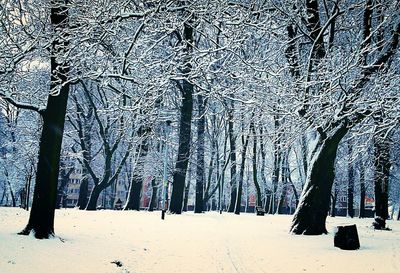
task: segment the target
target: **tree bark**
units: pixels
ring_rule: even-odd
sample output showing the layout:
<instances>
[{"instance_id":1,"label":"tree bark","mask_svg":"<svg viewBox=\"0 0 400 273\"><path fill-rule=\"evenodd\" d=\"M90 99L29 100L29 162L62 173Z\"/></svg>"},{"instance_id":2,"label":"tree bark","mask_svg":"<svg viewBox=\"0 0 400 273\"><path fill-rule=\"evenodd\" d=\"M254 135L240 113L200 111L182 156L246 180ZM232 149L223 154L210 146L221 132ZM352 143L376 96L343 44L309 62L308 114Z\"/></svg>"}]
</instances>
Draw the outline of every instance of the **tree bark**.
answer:
<instances>
[{"instance_id":1,"label":"tree bark","mask_svg":"<svg viewBox=\"0 0 400 273\"><path fill-rule=\"evenodd\" d=\"M286 204L286 200L288 191L288 185L289 187L287 175L288 177L288 158L289 150L282 153L281 172L281 182L282 186L281 195L279 201L278 208L277 210L278 214L287 214L289 210L288 209Z\"/></svg>"},{"instance_id":2,"label":"tree bark","mask_svg":"<svg viewBox=\"0 0 400 273\"><path fill-rule=\"evenodd\" d=\"M198 96L198 110L197 133L197 153L196 176L196 184L195 207L195 213L202 213L204 205L203 203L204 189L205 163L204 156L205 134L205 108L203 96L200 93Z\"/></svg>"},{"instance_id":3,"label":"tree bark","mask_svg":"<svg viewBox=\"0 0 400 273\"><path fill-rule=\"evenodd\" d=\"M89 179L87 176L83 176L80 186L79 190L79 194L78 198L77 207L80 209L78 210L83 210L86 208L88 200L89 188Z\"/></svg>"},{"instance_id":4,"label":"tree bark","mask_svg":"<svg viewBox=\"0 0 400 273\"><path fill-rule=\"evenodd\" d=\"M185 188L184 197L183 211L186 212L188 209L189 194L190 190L192 173L192 166L189 162L188 171L187 180Z\"/></svg>"},{"instance_id":5,"label":"tree bark","mask_svg":"<svg viewBox=\"0 0 400 273\"><path fill-rule=\"evenodd\" d=\"M156 208L157 204L157 197L158 187L156 183L156 179L154 177L151 182L152 190L151 200L149 206L148 211L152 211Z\"/></svg>"},{"instance_id":6,"label":"tree bark","mask_svg":"<svg viewBox=\"0 0 400 273\"><path fill-rule=\"evenodd\" d=\"M178 84L182 94L182 103L180 111L181 114L179 127L180 129L179 134L178 155L174 171L171 198L169 210L171 213L180 214L182 211L186 172L188 164L190 152L191 128L192 113L193 107L193 84L188 79L192 69L190 52L192 52L193 42L193 28L191 24L191 20L184 23L184 40L186 41L185 58L185 62L183 72L186 78L182 82Z\"/></svg>"},{"instance_id":7,"label":"tree bark","mask_svg":"<svg viewBox=\"0 0 400 273\"><path fill-rule=\"evenodd\" d=\"M257 162L257 139L256 132L253 120L250 125L253 136L253 156L252 165L253 177L253 181L255 186L257 197L256 204L258 207L262 207L262 203L261 190L260 186L258 182Z\"/></svg>"},{"instance_id":8,"label":"tree bark","mask_svg":"<svg viewBox=\"0 0 400 273\"><path fill-rule=\"evenodd\" d=\"M250 136L250 134L248 134L245 141L243 141L244 140L244 136L242 136L242 141L244 142L243 145L242 156L241 160L241 164L238 182L238 186L236 200L235 210L235 214L239 215L241 211L241 204L243 187L243 183L245 166L246 154Z\"/></svg>"},{"instance_id":9,"label":"tree bark","mask_svg":"<svg viewBox=\"0 0 400 273\"><path fill-rule=\"evenodd\" d=\"M92 211L96 210L97 206L97 202L101 192L104 190L100 184L98 185L95 184L90 195L89 200L86 207L86 210L91 211Z\"/></svg>"},{"instance_id":10,"label":"tree bark","mask_svg":"<svg viewBox=\"0 0 400 273\"><path fill-rule=\"evenodd\" d=\"M144 170L146 157L148 153L148 135L152 129L149 127L141 127L139 130L139 136L143 138L139 146L138 158L130 186L127 200L123 210L140 210L140 205L141 195L144 177Z\"/></svg>"},{"instance_id":11,"label":"tree bark","mask_svg":"<svg viewBox=\"0 0 400 273\"><path fill-rule=\"evenodd\" d=\"M352 218L354 217L354 176L355 178L354 169L354 164L353 164L351 159L352 153L352 144L349 140L348 145L348 180L347 199L347 215Z\"/></svg>"},{"instance_id":12,"label":"tree bark","mask_svg":"<svg viewBox=\"0 0 400 273\"><path fill-rule=\"evenodd\" d=\"M316 235L327 233L325 223L329 208L332 187L334 179L334 174L335 160L339 143L348 131L347 122L343 122L334 129L330 129L329 135L320 134L310 165L306 183L301 196L299 205L296 211L292 222L291 233L295 234Z\"/></svg>"},{"instance_id":13,"label":"tree bark","mask_svg":"<svg viewBox=\"0 0 400 273\"><path fill-rule=\"evenodd\" d=\"M56 202L60 155L69 90L68 77L69 68L67 62L59 63L58 57L63 57L68 45L65 33L61 32L66 29L68 22L68 8L66 5L69 1L52 1L52 4L50 20L55 30L56 36L52 43L52 53L50 62L51 80L50 89L52 93L59 93L56 95L50 94L48 98L46 110L43 113L43 125L39 149L39 155L32 207L28 223L24 230L19 234L27 235L33 232L35 237L39 239L49 238L54 235L54 215Z\"/></svg>"},{"instance_id":14,"label":"tree bark","mask_svg":"<svg viewBox=\"0 0 400 273\"><path fill-rule=\"evenodd\" d=\"M360 207L359 218L364 218L365 216L365 199L366 195L365 176L365 167L364 163L361 158L361 160L359 160L360 180Z\"/></svg>"},{"instance_id":15,"label":"tree bark","mask_svg":"<svg viewBox=\"0 0 400 273\"><path fill-rule=\"evenodd\" d=\"M230 185L231 186L230 203L228 210L228 212L234 212L235 208L237 192L236 170L236 146L234 134L234 122L233 117L234 119L233 113L234 105L232 100L232 105L231 109L228 110L228 132L230 144L230 163L231 161L230 174L231 178Z\"/></svg>"},{"instance_id":16,"label":"tree bark","mask_svg":"<svg viewBox=\"0 0 400 273\"><path fill-rule=\"evenodd\" d=\"M375 168L374 175L375 202L375 216L380 217L385 221L389 218L388 207L388 200L389 178L390 170L391 166L390 157L390 144L389 139L385 138L384 132L375 137L374 142L374 164ZM385 226L380 227L385 229Z\"/></svg>"},{"instance_id":17,"label":"tree bark","mask_svg":"<svg viewBox=\"0 0 400 273\"><path fill-rule=\"evenodd\" d=\"M281 151L280 147L281 143L280 144L281 138L281 134L278 130L280 125L279 118L276 116L274 116L274 125L275 135L273 143L274 151L274 159L272 177L272 191L270 203L270 207L268 213L273 214L275 214L277 207L277 198L276 198L278 187L280 173L281 157Z\"/></svg>"}]
</instances>

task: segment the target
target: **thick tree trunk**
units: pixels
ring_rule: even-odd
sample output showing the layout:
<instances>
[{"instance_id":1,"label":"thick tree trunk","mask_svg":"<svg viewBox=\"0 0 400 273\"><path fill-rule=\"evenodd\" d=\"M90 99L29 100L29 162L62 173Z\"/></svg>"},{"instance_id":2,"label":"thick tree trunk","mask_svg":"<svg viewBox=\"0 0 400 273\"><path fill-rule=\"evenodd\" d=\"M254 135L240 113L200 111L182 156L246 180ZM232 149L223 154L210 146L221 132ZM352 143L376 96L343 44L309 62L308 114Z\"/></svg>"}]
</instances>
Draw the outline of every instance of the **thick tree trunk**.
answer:
<instances>
[{"instance_id":1,"label":"thick tree trunk","mask_svg":"<svg viewBox=\"0 0 400 273\"><path fill-rule=\"evenodd\" d=\"M197 103L198 105L198 110L197 133L197 153L196 176L196 184L195 207L195 213L202 213L204 205L203 202L204 191L205 165L204 155L205 135L205 108L203 96L199 94Z\"/></svg>"},{"instance_id":2,"label":"thick tree trunk","mask_svg":"<svg viewBox=\"0 0 400 273\"><path fill-rule=\"evenodd\" d=\"M86 208L88 200L89 186L89 177L88 179L87 175L84 175L80 185L79 194L78 198L77 207L80 209L78 210L83 210Z\"/></svg>"},{"instance_id":3,"label":"thick tree trunk","mask_svg":"<svg viewBox=\"0 0 400 273\"><path fill-rule=\"evenodd\" d=\"M316 235L327 233L325 223L329 208L332 187L334 179L334 174L335 160L339 143L348 131L347 123L345 122L333 129L329 130L329 134L324 137L320 136L313 155L309 169L305 186L301 196L299 205L294 216L291 228L291 233L295 234Z\"/></svg>"},{"instance_id":4,"label":"thick tree trunk","mask_svg":"<svg viewBox=\"0 0 400 273\"><path fill-rule=\"evenodd\" d=\"M140 205L141 195L144 177L144 172L145 162L148 152L149 147L148 146L148 136L147 136L150 131L150 127L141 127L139 130L139 135L143 138L139 146L138 158L134 172L132 176L132 180L130 185L128 197L125 205L123 210L140 210Z\"/></svg>"},{"instance_id":5,"label":"thick tree trunk","mask_svg":"<svg viewBox=\"0 0 400 273\"><path fill-rule=\"evenodd\" d=\"M188 164L190 152L191 128L192 113L193 107L193 84L187 79L190 75L192 68L190 57L193 44L193 29L190 21L184 24L184 31L183 35L186 42L187 42L185 52L185 62L183 70L183 73L187 78L183 80L180 87L182 94L182 103L180 111L181 114L179 127L180 129L179 134L178 155L173 176L173 185L169 210L171 213L180 214L182 211L186 172Z\"/></svg>"},{"instance_id":6,"label":"thick tree trunk","mask_svg":"<svg viewBox=\"0 0 400 273\"><path fill-rule=\"evenodd\" d=\"M33 232L36 238L43 239L54 235L54 216L56 201L59 170L60 155L69 90L69 84L67 84L67 77L69 70L67 63L58 63L57 56L61 56L66 48L68 42L61 37L56 37L52 43L52 54L50 63L51 79L50 89L52 93L55 92L59 95L49 95L47 103L47 107L43 114L43 125L39 149L39 155L32 207L28 224L20 234L27 235ZM65 37L65 34L60 32L66 28L68 19L68 9L65 5L68 1L56 1L58 5L54 5L51 9L51 22L55 29L57 35Z\"/></svg>"},{"instance_id":7,"label":"thick tree trunk","mask_svg":"<svg viewBox=\"0 0 400 273\"><path fill-rule=\"evenodd\" d=\"M375 200L375 216L382 218L384 222L389 218L388 207L388 199L389 177L391 165L390 158L390 142L383 135L375 136L374 149L374 163L375 167L374 178ZM386 228L382 225L374 228Z\"/></svg>"},{"instance_id":8,"label":"thick tree trunk","mask_svg":"<svg viewBox=\"0 0 400 273\"><path fill-rule=\"evenodd\" d=\"M135 210L139 211L140 209L140 204L142 188L143 184L142 181L142 177L137 177L134 175L132 180L131 183L127 202L124 208L124 210Z\"/></svg>"},{"instance_id":9,"label":"thick tree trunk","mask_svg":"<svg viewBox=\"0 0 400 273\"><path fill-rule=\"evenodd\" d=\"M94 186L90 195L89 200L86 207L86 210L92 211L96 210L97 206L98 199L100 195L100 194L104 189L99 185L94 185Z\"/></svg>"}]
</instances>

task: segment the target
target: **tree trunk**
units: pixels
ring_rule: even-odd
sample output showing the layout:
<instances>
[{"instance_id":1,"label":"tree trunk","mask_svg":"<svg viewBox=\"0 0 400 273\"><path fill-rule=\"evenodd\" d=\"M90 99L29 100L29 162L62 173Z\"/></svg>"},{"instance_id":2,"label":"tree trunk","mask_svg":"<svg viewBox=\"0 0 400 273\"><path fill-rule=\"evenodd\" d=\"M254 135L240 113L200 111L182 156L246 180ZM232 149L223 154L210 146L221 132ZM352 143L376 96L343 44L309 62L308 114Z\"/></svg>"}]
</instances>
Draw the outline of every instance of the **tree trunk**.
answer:
<instances>
[{"instance_id":1,"label":"tree trunk","mask_svg":"<svg viewBox=\"0 0 400 273\"><path fill-rule=\"evenodd\" d=\"M11 196L12 206L12 207L16 207L16 202L14 192L10 183L7 177L7 181L9 186Z\"/></svg>"},{"instance_id":2,"label":"tree trunk","mask_svg":"<svg viewBox=\"0 0 400 273\"><path fill-rule=\"evenodd\" d=\"M195 207L195 213L202 213L204 205L203 202L204 189L205 163L204 156L205 134L205 102L202 95L200 93L198 96L198 110L197 133L197 153L196 176L196 184Z\"/></svg>"},{"instance_id":3,"label":"tree trunk","mask_svg":"<svg viewBox=\"0 0 400 273\"><path fill-rule=\"evenodd\" d=\"M288 173L287 168L288 170L288 157L289 151L285 151L287 152L283 152L282 156L281 171L281 180L282 188L281 195L279 200L278 211L277 209L278 214L288 214L288 209L286 204L286 200L288 191L288 178L287 180Z\"/></svg>"},{"instance_id":4,"label":"tree trunk","mask_svg":"<svg viewBox=\"0 0 400 273\"><path fill-rule=\"evenodd\" d=\"M375 137L374 148L374 164L375 168L374 177L375 201L375 216L382 218L384 222L389 217L388 208L388 199L389 177L391 165L390 158L390 142L381 134ZM385 228L385 226L383 225L377 228Z\"/></svg>"},{"instance_id":5,"label":"tree trunk","mask_svg":"<svg viewBox=\"0 0 400 273\"><path fill-rule=\"evenodd\" d=\"M248 134L245 141L243 141L244 143L242 152L241 165L240 169L237 193L236 200L235 210L235 214L239 215L241 210L241 205L243 186L243 180L244 176L245 164L247 148L249 142L250 134ZM242 140L244 140L244 136L242 136Z\"/></svg>"},{"instance_id":6,"label":"tree trunk","mask_svg":"<svg viewBox=\"0 0 400 273\"><path fill-rule=\"evenodd\" d=\"M352 144L349 139L348 146L348 180L347 199L347 216L351 217L352 219L354 216L354 176L355 178L354 169L354 164L353 164L351 159L352 153Z\"/></svg>"},{"instance_id":7,"label":"tree trunk","mask_svg":"<svg viewBox=\"0 0 400 273\"><path fill-rule=\"evenodd\" d=\"M230 180L231 191L230 206L229 204L228 212L234 212L235 208L237 192L236 170L236 146L234 134L233 107L233 100L232 103L232 108L228 110L228 115L229 119L228 124L228 130L230 145L230 158L231 166L230 170L231 182Z\"/></svg>"},{"instance_id":8,"label":"tree trunk","mask_svg":"<svg viewBox=\"0 0 400 273\"><path fill-rule=\"evenodd\" d=\"M208 210L208 203L213 194L215 193L216 189L215 187L210 194L210 189L212 181L212 175L214 170L216 158L214 161L216 151L215 150L215 142L213 142L211 149L212 151L208 169L208 173L206 183L206 187L204 193L203 203L204 205L203 209L204 211Z\"/></svg>"},{"instance_id":9,"label":"tree trunk","mask_svg":"<svg viewBox=\"0 0 400 273\"><path fill-rule=\"evenodd\" d=\"M156 208L157 204L157 197L158 187L156 183L156 179L154 177L151 182L152 190L152 192L150 204L148 210L148 211L152 211Z\"/></svg>"},{"instance_id":10,"label":"tree trunk","mask_svg":"<svg viewBox=\"0 0 400 273\"><path fill-rule=\"evenodd\" d=\"M278 130L280 125L279 121L279 117L275 116L274 117L274 123L275 135L273 143L274 151L274 159L272 177L272 192L270 205L269 212L270 214L274 214L276 213L277 205L277 198L276 198L278 187L280 172L281 157L280 142L281 134Z\"/></svg>"},{"instance_id":11,"label":"tree trunk","mask_svg":"<svg viewBox=\"0 0 400 273\"><path fill-rule=\"evenodd\" d=\"M140 209L140 205L141 195L143 183L141 177L136 177L134 174L131 184L130 188L127 202L124 208L124 210L135 210L139 211Z\"/></svg>"},{"instance_id":12,"label":"tree trunk","mask_svg":"<svg viewBox=\"0 0 400 273\"><path fill-rule=\"evenodd\" d=\"M150 127L141 127L139 130L139 136L143 138L139 146L138 158L134 172L132 176L132 180L130 185L128 197L125 205L123 210L140 210L140 205L141 195L144 177L144 170L146 157L148 153L148 134L151 130Z\"/></svg>"},{"instance_id":13,"label":"tree trunk","mask_svg":"<svg viewBox=\"0 0 400 273\"><path fill-rule=\"evenodd\" d=\"M257 161L257 139L256 132L253 120L250 125L253 136L253 156L252 165L253 177L253 181L255 186L257 197L256 204L258 207L262 207L262 203L261 190L260 186L258 182Z\"/></svg>"},{"instance_id":14,"label":"tree trunk","mask_svg":"<svg viewBox=\"0 0 400 273\"><path fill-rule=\"evenodd\" d=\"M33 176L32 171L33 173L33 166L31 166L31 171L28 176L27 178L26 189L26 194L25 207L28 212L29 209L30 192L32 178Z\"/></svg>"},{"instance_id":15,"label":"tree trunk","mask_svg":"<svg viewBox=\"0 0 400 273\"><path fill-rule=\"evenodd\" d=\"M364 218L365 216L365 200L366 195L365 176L365 166L363 161L361 160L359 160L360 176L360 207L359 218Z\"/></svg>"},{"instance_id":16,"label":"tree trunk","mask_svg":"<svg viewBox=\"0 0 400 273\"><path fill-rule=\"evenodd\" d=\"M184 201L183 210L184 212L188 211L188 206L189 196L192 173L192 165L189 163L190 164L188 168L187 182L186 183L184 195Z\"/></svg>"},{"instance_id":17,"label":"tree trunk","mask_svg":"<svg viewBox=\"0 0 400 273\"><path fill-rule=\"evenodd\" d=\"M96 210L97 206L98 199L103 189L100 185L97 185L95 184L90 195L89 200L86 207L86 210L91 211L92 211Z\"/></svg>"},{"instance_id":18,"label":"tree trunk","mask_svg":"<svg viewBox=\"0 0 400 273\"><path fill-rule=\"evenodd\" d=\"M77 207L80 209L78 210L83 210L86 208L88 200L89 186L89 178L84 174L83 178L80 185L79 194L78 198Z\"/></svg>"},{"instance_id":19,"label":"tree trunk","mask_svg":"<svg viewBox=\"0 0 400 273\"><path fill-rule=\"evenodd\" d=\"M334 179L334 174L335 160L339 143L348 131L347 122L343 122L334 129L329 130L329 136L322 133L319 137L309 168L309 172L307 176L307 180L301 196L299 205L294 216L291 228L291 233L295 234L316 235L327 233L325 223L329 208L332 187Z\"/></svg>"},{"instance_id":20,"label":"tree trunk","mask_svg":"<svg viewBox=\"0 0 400 273\"><path fill-rule=\"evenodd\" d=\"M173 185L169 210L171 213L180 214L182 211L186 172L188 164L190 152L191 128L192 113L193 107L193 84L188 79L192 69L190 52L192 52L193 40L193 29L190 21L184 24L184 40L187 42L184 54L185 54L185 62L183 72L186 78L181 82L180 87L182 94L182 103L180 111L181 114L179 127L180 129L179 134L178 155L173 176Z\"/></svg>"},{"instance_id":21,"label":"tree trunk","mask_svg":"<svg viewBox=\"0 0 400 273\"><path fill-rule=\"evenodd\" d=\"M43 239L54 235L54 215L56 202L60 155L69 90L69 86L67 77L69 70L67 63L58 63L58 56L64 55L68 43L65 38L66 34L61 32L67 27L68 15L68 9L65 5L68 1L57 1L58 5L54 5L51 9L51 14L50 19L57 35L52 43L52 52L50 65L51 77L51 82L50 86L51 92L59 95L49 95L46 109L43 113L43 125L39 149L39 155L32 207L28 224L20 234L27 235L32 231L36 238Z\"/></svg>"}]
</instances>

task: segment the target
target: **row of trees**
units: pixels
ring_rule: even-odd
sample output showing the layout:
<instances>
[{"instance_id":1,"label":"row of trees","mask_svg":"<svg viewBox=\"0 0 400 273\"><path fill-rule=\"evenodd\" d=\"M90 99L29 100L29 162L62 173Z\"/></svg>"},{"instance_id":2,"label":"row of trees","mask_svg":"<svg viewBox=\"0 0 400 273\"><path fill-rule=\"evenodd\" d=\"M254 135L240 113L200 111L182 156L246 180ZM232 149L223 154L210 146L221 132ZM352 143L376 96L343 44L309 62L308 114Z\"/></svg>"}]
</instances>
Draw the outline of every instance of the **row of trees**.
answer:
<instances>
[{"instance_id":1,"label":"row of trees","mask_svg":"<svg viewBox=\"0 0 400 273\"><path fill-rule=\"evenodd\" d=\"M271 213L282 212L286 196L292 195L297 206L291 229L294 234L326 234L325 222L331 202L335 202L335 179L341 178L334 165L340 166L338 151L344 144L351 159L347 159L348 202L352 205L354 198L354 176L359 177L361 198L366 195L365 185L368 162L372 162L376 216L388 219L389 181L397 181L397 159L399 123L399 60L398 47L400 28L399 1L359 0L325 1L310 0L298 1L141 1L121 3L117 1L95 2L59 0L43 0L32 3L8 0L1 9L0 93L3 111L12 123L18 114L30 122L30 129L39 127L41 131L36 168L30 168L30 177L36 177L31 214L23 235L34 231L37 238L46 238L54 233L54 212L57 202L57 191L64 190L63 178L58 185L62 144L64 151L81 165L83 174L78 205L81 209L95 210L100 193L122 179L129 179L129 192L125 209L139 209L140 195L144 178L152 175L154 192L166 185L165 178L171 178L172 190L168 211L179 214L186 208L191 184L187 182L188 169L195 171L195 212L203 212L212 197L218 193L218 208L240 214L245 179L251 178L257 198L256 203ZM35 129L24 140L35 142ZM62 177L68 177L68 166L63 166ZM21 159L27 167L33 161ZM88 192L90 182L94 185L92 192ZM354 216L350 204L348 216ZM168 126L171 122L173 130L169 133ZM38 114L28 113L22 110L30 110Z\"/></svg>"}]
</instances>

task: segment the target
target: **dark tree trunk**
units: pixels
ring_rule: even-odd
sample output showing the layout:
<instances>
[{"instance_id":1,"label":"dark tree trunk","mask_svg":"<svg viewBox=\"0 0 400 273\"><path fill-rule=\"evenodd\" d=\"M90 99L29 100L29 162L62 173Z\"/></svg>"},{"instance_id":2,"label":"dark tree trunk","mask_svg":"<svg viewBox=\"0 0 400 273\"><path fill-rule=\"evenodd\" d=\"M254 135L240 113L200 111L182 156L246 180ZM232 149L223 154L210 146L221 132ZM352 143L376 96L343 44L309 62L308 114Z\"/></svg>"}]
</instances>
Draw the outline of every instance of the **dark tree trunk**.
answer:
<instances>
[{"instance_id":1,"label":"dark tree trunk","mask_svg":"<svg viewBox=\"0 0 400 273\"><path fill-rule=\"evenodd\" d=\"M94 109L90 108L88 115L84 117L84 124L82 127L82 133L81 137L83 137L82 141L84 142L83 159L88 165L92 160L92 152L91 154L92 147L91 132L93 123L91 122L91 118L93 114ZM90 181L89 177L90 175L85 163L80 165L82 165L82 174L83 178L80 187L77 206L80 210L84 210L87 206L89 191L89 181ZM79 103L76 105L80 108L80 107Z\"/></svg>"},{"instance_id":2,"label":"dark tree trunk","mask_svg":"<svg viewBox=\"0 0 400 273\"><path fill-rule=\"evenodd\" d=\"M187 180L185 188L184 197L184 201L183 210L185 213L188 209L189 194L190 190L191 179L192 173L192 169L191 164L188 168L188 173Z\"/></svg>"},{"instance_id":3,"label":"dark tree trunk","mask_svg":"<svg viewBox=\"0 0 400 273\"><path fill-rule=\"evenodd\" d=\"M230 180L231 191L230 204L228 210L228 212L234 212L235 208L237 192L236 170L236 146L234 134L234 127L233 104L233 100L232 102L232 108L228 110L228 119L229 117L228 126L228 130L230 145L230 159L231 165L230 170L231 182Z\"/></svg>"},{"instance_id":4,"label":"dark tree trunk","mask_svg":"<svg viewBox=\"0 0 400 273\"><path fill-rule=\"evenodd\" d=\"M281 154L280 146L282 145L280 144L281 138L281 134L279 131L280 122L279 121L279 117L275 116L274 115L275 136L273 144L274 150L274 159L272 177L272 192L269 211L267 211L271 214L275 214L276 213L278 201L276 196L277 194L279 179L280 174Z\"/></svg>"},{"instance_id":5,"label":"dark tree trunk","mask_svg":"<svg viewBox=\"0 0 400 273\"><path fill-rule=\"evenodd\" d=\"M5 204L3 203L6 197L7 193L7 186L5 181L3 181L3 190L2 197L0 201L0 205L1 205Z\"/></svg>"},{"instance_id":6,"label":"dark tree trunk","mask_svg":"<svg viewBox=\"0 0 400 273\"><path fill-rule=\"evenodd\" d=\"M127 202L124 208L124 210L135 210L139 211L140 209L140 204L142 188L143 185L141 177L135 177L135 175L134 175L132 180Z\"/></svg>"},{"instance_id":7,"label":"dark tree trunk","mask_svg":"<svg viewBox=\"0 0 400 273\"><path fill-rule=\"evenodd\" d=\"M24 200L25 202L25 209L28 210L29 210L30 191L32 178L33 176L33 166L31 166L31 171L28 175L27 178L26 187L25 185L26 189L26 199Z\"/></svg>"},{"instance_id":8,"label":"dark tree trunk","mask_svg":"<svg viewBox=\"0 0 400 273\"><path fill-rule=\"evenodd\" d=\"M391 165L390 158L390 144L389 140L385 138L384 133L375 136L374 149L374 164L375 168L374 177L375 201L375 216L382 218L384 222L389 218L388 207L388 199L389 177ZM384 224L376 228L385 228Z\"/></svg>"},{"instance_id":9,"label":"dark tree trunk","mask_svg":"<svg viewBox=\"0 0 400 273\"><path fill-rule=\"evenodd\" d=\"M77 207L80 209L78 210L83 210L86 208L88 200L89 188L89 178L84 174L83 178L80 185L79 194L78 198ZM83 173L85 173L84 171Z\"/></svg>"},{"instance_id":10,"label":"dark tree trunk","mask_svg":"<svg viewBox=\"0 0 400 273\"><path fill-rule=\"evenodd\" d=\"M139 136L143 137L142 141L139 146L138 158L130 186L129 191L128 197L125 205L123 210L140 210L140 205L141 195L144 177L144 170L146 157L148 153L148 136L147 136L150 131L150 127L143 127L139 129Z\"/></svg>"},{"instance_id":11,"label":"dark tree trunk","mask_svg":"<svg viewBox=\"0 0 400 273\"><path fill-rule=\"evenodd\" d=\"M257 197L256 204L258 207L262 207L262 203L261 190L260 186L258 182L257 162L257 139L256 132L253 120L250 125L253 136L253 152L252 166L253 174L253 181L255 186Z\"/></svg>"},{"instance_id":12,"label":"dark tree trunk","mask_svg":"<svg viewBox=\"0 0 400 273\"><path fill-rule=\"evenodd\" d=\"M291 233L295 234L316 235L327 233L325 223L329 208L332 187L334 179L334 174L335 160L339 143L348 131L347 122L343 122L334 129L329 130L329 135L321 133L313 155L312 163L309 167L309 172L307 176L307 180L301 196L299 205L294 216L291 228Z\"/></svg>"},{"instance_id":13,"label":"dark tree trunk","mask_svg":"<svg viewBox=\"0 0 400 273\"><path fill-rule=\"evenodd\" d=\"M12 207L16 207L16 202L14 192L10 183L7 177L7 181L9 186L11 198L12 204L11 203Z\"/></svg>"},{"instance_id":14,"label":"dark tree trunk","mask_svg":"<svg viewBox=\"0 0 400 273\"><path fill-rule=\"evenodd\" d=\"M103 188L99 185L97 185L95 184L90 195L89 200L86 207L86 210L91 211L92 211L96 210L97 206L98 199L100 195L100 194L103 190Z\"/></svg>"},{"instance_id":15,"label":"dark tree trunk","mask_svg":"<svg viewBox=\"0 0 400 273\"><path fill-rule=\"evenodd\" d=\"M209 201L213 194L215 193L216 189L215 187L210 194L210 189L212 181L212 175L214 170L214 166L215 148L215 142L213 142L213 144L211 148L212 151L208 169L208 173L206 183L206 187L204 193L203 203L204 205L203 209L204 211L208 210Z\"/></svg>"},{"instance_id":16,"label":"dark tree trunk","mask_svg":"<svg viewBox=\"0 0 400 273\"><path fill-rule=\"evenodd\" d=\"M365 216L365 199L366 195L365 176L365 166L361 159L359 162L360 174L360 207L359 218L364 218Z\"/></svg>"},{"instance_id":17,"label":"dark tree trunk","mask_svg":"<svg viewBox=\"0 0 400 273\"><path fill-rule=\"evenodd\" d=\"M241 209L241 205L243 186L243 182L245 166L246 154L250 136L250 134L248 134L245 141L244 140L244 136L242 136L243 147L242 154L240 170L238 182L238 186L236 200L235 210L235 214L238 214L239 216Z\"/></svg>"},{"instance_id":18,"label":"dark tree trunk","mask_svg":"<svg viewBox=\"0 0 400 273\"><path fill-rule=\"evenodd\" d=\"M288 171L287 173L288 163L288 155L289 151L285 151L287 152L283 152L282 156L281 173L281 179L282 189L278 207L278 214L287 214L289 210L288 209L286 204L286 200L288 191L288 183L287 179Z\"/></svg>"},{"instance_id":19,"label":"dark tree trunk","mask_svg":"<svg viewBox=\"0 0 400 273\"><path fill-rule=\"evenodd\" d=\"M153 178L151 182L152 190L152 192L150 204L148 210L148 211L152 211L156 208L157 204L157 198L158 186L157 186L155 178Z\"/></svg>"},{"instance_id":20,"label":"dark tree trunk","mask_svg":"<svg viewBox=\"0 0 400 273\"><path fill-rule=\"evenodd\" d=\"M196 176L196 184L195 207L195 213L202 213L204 205L203 203L204 189L204 178L205 174L204 172L205 163L204 156L205 134L205 102L202 95L198 94L198 110L197 133L197 153Z\"/></svg>"},{"instance_id":21,"label":"dark tree trunk","mask_svg":"<svg viewBox=\"0 0 400 273\"><path fill-rule=\"evenodd\" d=\"M185 182L186 173L189 159L190 151L191 127L193 104L193 84L187 80L189 79L192 68L190 57L192 51L193 41L193 29L190 20L184 24L184 40L187 42L185 52L185 62L183 70L183 73L186 77L179 86L182 94L182 103L180 111L181 114L179 127L180 129L179 134L178 155L173 176L173 186L169 210L171 213L180 214L182 211Z\"/></svg>"},{"instance_id":22,"label":"dark tree trunk","mask_svg":"<svg viewBox=\"0 0 400 273\"><path fill-rule=\"evenodd\" d=\"M261 175L263 183L264 189L264 195L265 193L264 200L264 211L268 213L270 208L271 196L271 192L269 188L265 177L266 177L265 173L266 173L265 167L266 157L266 153L264 149L263 130L262 126L260 126L260 146L262 162L261 163Z\"/></svg>"},{"instance_id":23,"label":"dark tree trunk","mask_svg":"<svg viewBox=\"0 0 400 273\"><path fill-rule=\"evenodd\" d=\"M308 169L308 164L307 160L308 154L308 150L307 139L305 134L303 134L301 138L301 150L302 158L304 173L306 176Z\"/></svg>"},{"instance_id":24,"label":"dark tree trunk","mask_svg":"<svg viewBox=\"0 0 400 273\"><path fill-rule=\"evenodd\" d=\"M49 95L46 109L43 113L43 125L41 138L39 148L39 155L32 207L28 224L20 234L28 235L32 231L36 238L48 238L54 235L54 215L56 202L60 155L69 90L69 84L67 84L67 77L69 70L67 63L58 63L58 56L63 55L68 43L65 38L66 34L61 32L66 29L68 18L68 9L65 5L68 1L52 1L53 5L50 18L56 32L56 36L52 43L52 52L50 65L51 77L51 82L50 86L51 92L59 93L57 96Z\"/></svg>"},{"instance_id":25,"label":"dark tree trunk","mask_svg":"<svg viewBox=\"0 0 400 273\"><path fill-rule=\"evenodd\" d=\"M354 164L353 164L351 159L352 153L352 144L349 140L348 147L348 180L347 199L347 215L352 218L354 217L354 176L355 178L354 171Z\"/></svg>"}]
</instances>

